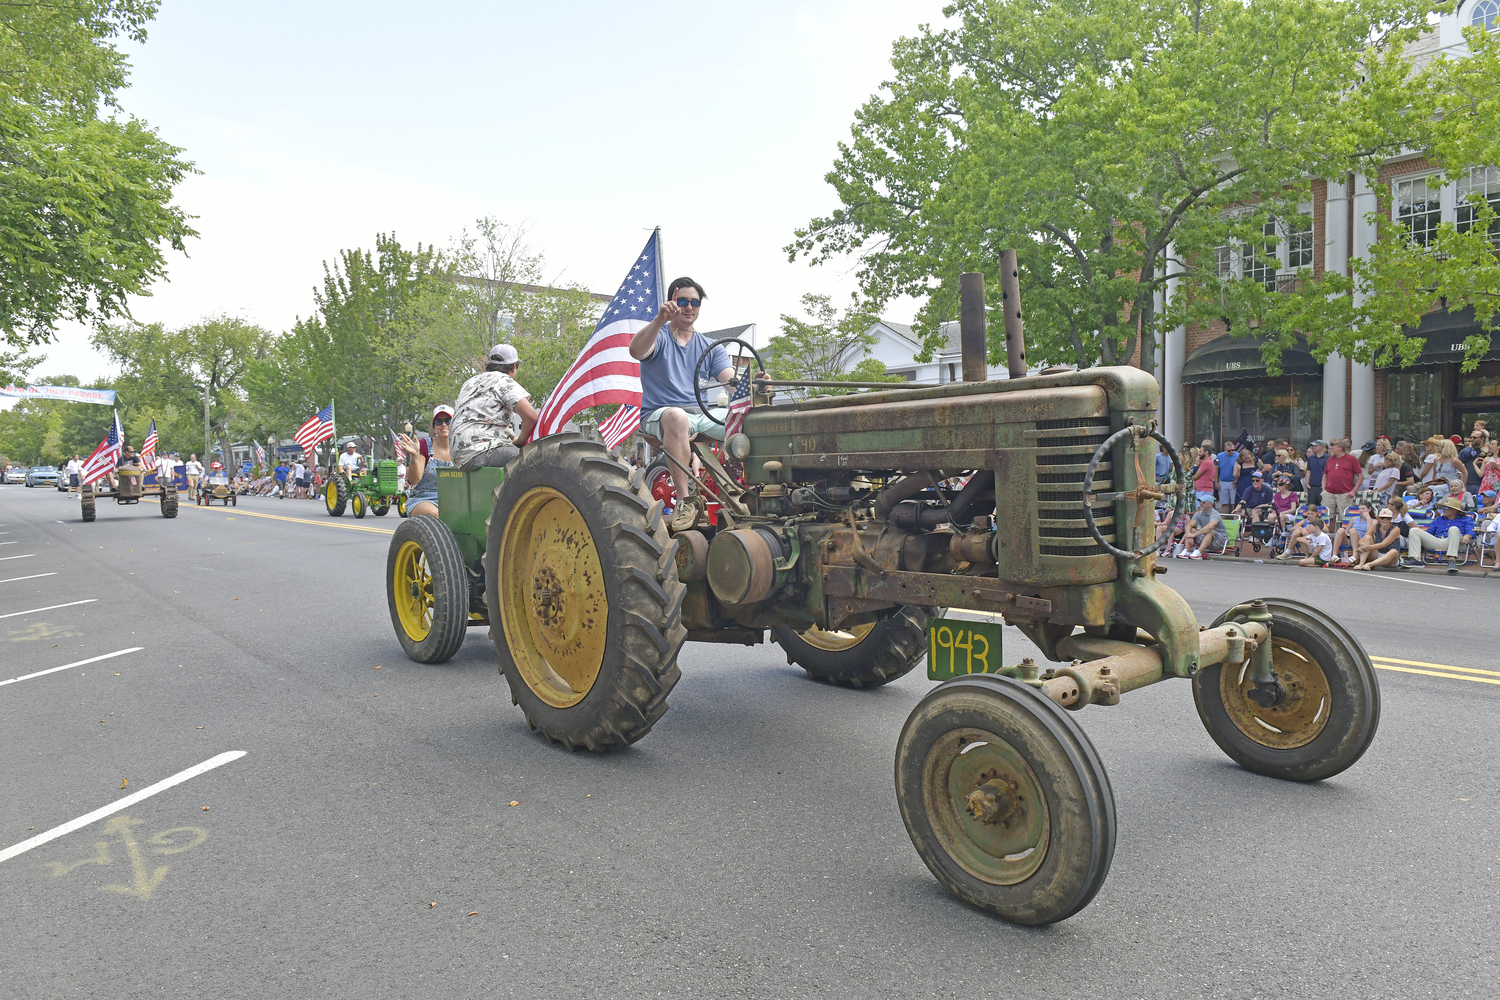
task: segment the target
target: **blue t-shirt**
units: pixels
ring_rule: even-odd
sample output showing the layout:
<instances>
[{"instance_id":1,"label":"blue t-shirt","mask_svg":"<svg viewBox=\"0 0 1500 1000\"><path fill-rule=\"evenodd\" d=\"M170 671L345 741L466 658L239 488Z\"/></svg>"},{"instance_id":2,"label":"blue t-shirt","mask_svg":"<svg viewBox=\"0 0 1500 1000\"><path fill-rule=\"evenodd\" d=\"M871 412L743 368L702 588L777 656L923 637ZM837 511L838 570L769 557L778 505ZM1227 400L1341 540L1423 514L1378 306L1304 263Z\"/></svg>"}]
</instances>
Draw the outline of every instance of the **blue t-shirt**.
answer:
<instances>
[{"instance_id":1,"label":"blue t-shirt","mask_svg":"<svg viewBox=\"0 0 1500 1000\"><path fill-rule=\"evenodd\" d=\"M285 482L290 471L289 467L282 465L278 465L275 469L275 479L279 482Z\"/></svg>"},{"instance_id":2,"label":"blue t-shirt","mask_svg":"<svg viewBox=\"0 0 1500 1000\"><path fill-rule=\"evenodd\" d=\"M1227 450L1218 454L1217 459L1219 470L1219 481L1229 481L1235 478L1238 459L1238 451Z\"/></svg>"},{"instance_id":3,"label":"blue t-shirt","mask_svg":"<svg viewBox=\"0 0 1500 1000\"><path fill-rule=\"evenodd\" d=\"M704 366L698 363L713 342L696 330L685 347L676 341L669 326L664 326L658 333L653 353L640 363L643 416L648 417L656 410L665 407L681 407L695 412L699 406L693 388L697 379L713 380L731 363L723 346L716 347L710 363ZM718 390L705 390L704 399L710 407L714 406Z\"/></svg>"},{"instance_id":4,"label":"blue t-shirt","mask_svg":"<svg viewBox=\"0 0 1500 1000\"><path fill-rule=\"evenodd\" d=\"M1248 486L1240 493L1239 499L1248 509L1271 503L1275 491L1263 485L1258 488L1252 484Z\"/></svg>"}]
</instances>

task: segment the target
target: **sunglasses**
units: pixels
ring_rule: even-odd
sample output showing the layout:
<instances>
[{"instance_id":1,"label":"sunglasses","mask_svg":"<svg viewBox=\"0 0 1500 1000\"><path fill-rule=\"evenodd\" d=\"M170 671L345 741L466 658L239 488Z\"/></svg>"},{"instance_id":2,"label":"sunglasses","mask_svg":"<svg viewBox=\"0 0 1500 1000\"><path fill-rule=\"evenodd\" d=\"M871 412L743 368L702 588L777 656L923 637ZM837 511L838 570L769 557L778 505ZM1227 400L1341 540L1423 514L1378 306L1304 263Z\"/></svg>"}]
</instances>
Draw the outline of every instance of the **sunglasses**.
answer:
<instances>
[{"instance_id":1,"label":"sunglasses","mask_svg":"<svg viewBox=\"0 0 1500 1000\"><path fill-rule=\"evenodd\" d=\"M452 420L452 416L443 415L432 418L431 425L436 426L442 424L450 424Z\"/></svg>"},{"instance_id":2,"label":"sunglasses","mask_svg":"<svg viewBox=\"0 0 1500 1000\"><path fill-rule=\"evenodd\" d=\"M675 301L680 308L699 308L701 305L701 298L696 298L679 297Z\"/></svg>"}]
</instances>

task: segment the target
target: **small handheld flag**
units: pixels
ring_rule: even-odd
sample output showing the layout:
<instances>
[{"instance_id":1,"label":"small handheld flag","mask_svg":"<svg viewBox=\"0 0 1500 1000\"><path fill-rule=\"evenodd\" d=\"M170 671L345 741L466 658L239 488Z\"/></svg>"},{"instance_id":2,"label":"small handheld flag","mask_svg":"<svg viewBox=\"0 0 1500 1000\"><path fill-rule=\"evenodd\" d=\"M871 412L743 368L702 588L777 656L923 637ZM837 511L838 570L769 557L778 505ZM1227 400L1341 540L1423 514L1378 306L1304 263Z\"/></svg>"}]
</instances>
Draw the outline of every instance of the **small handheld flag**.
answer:
<instances>
[{"instance_id":1,"label":"small handheld flag","mask_svg":"<svg viewBox=\"0 0 1500 1000\"><path fill-rule=\"evenodd\" d=\"M632 434L639 427L641 416L641 407L623 403L612 415L598 426L606 448L612 450Z\"/></svg>"}]
</instances>

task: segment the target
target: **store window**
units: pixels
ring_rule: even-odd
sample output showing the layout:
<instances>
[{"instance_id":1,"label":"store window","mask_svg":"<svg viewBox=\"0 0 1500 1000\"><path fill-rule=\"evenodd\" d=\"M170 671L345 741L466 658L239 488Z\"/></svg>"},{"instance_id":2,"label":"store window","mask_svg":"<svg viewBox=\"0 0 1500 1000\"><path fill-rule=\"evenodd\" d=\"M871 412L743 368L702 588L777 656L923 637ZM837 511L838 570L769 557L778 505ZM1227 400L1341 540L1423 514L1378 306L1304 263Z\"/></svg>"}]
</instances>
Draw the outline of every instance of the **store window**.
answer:
<instances>
[{"instance_id":1,"label":"store window","mask_svg":"<svg viewBox=\"0 0 1500 1000\"><path fill-rule=\"evenodd\" d=\"M1393 440L1403 439L1420 442L1435 433L1440 433L1443 427L1440 374L1435 371L1417 371L1399 372L1393 371L1386 375L1386 393L1385 434Z\"/></svg>"},{"instance_id":2,"label":"store window","mask_svg":"<svg viewBox=\"0 0 1500 1000\"><path fill-rule=\"evenodd\" d=\"M1413 242L1423 246L1429 245L1435 236L1442 217L1439 194L1440 190L1435 178L1430 186L1428 177L1418 177L1395 182L1395 201L1396 221L1408 229Z\"/></svg>"},{"instance_id":3,"label":"store window","mask_svg":"<svg viewBox=\"0 0 1500 1000\"><path fill-rule=\"evenodd\" d=\"M1285 377L1243 380L1216 385L1195 386L1194 407L1194 443L1210 437L1219 446L1226 440L1232 441L1247 433L1258 442L1270 437L1290 439L1296 448L1305 451L1310 441L1321 434L1322 412L1321 378Z\"/></svg>"},{"instance_id":4,"label":"store window","mask_svg":"<svg viewBox=\"0 0 1500 1000\"><path fill-rule=\"evenodd\" d=\"M1457 387L1457 395L1460 400L1500 399L1500 362L1486 362L1479 365L1474 372L1459 372Z\"/></svg>"}]
</instances>

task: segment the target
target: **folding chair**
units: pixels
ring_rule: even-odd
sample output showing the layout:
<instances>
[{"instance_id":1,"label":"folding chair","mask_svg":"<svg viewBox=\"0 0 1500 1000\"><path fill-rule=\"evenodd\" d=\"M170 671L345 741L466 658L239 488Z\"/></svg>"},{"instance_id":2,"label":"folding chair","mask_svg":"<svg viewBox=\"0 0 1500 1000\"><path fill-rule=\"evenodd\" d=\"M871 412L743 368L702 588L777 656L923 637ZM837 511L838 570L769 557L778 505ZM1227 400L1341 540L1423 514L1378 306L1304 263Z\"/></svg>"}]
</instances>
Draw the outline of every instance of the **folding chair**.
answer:
<instances>
[{"instance_id":1,"label":"folding chair","mask_svg":"<svg viewBox=\"0 0 1500 1000\"><path fill-rule=\"evenodd\" d=\"M1237 545L1240 531L1241 519L1236 516L1222 515L1221 520L1226 530L1226 541L1216 553L1206 546L1201 550L1210 554L1226 554L1229 548Z\"/></svg>"}]
</instances>

